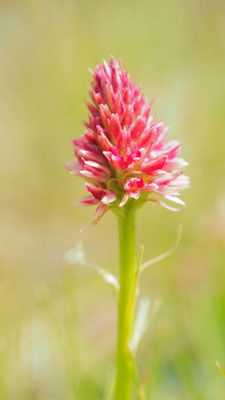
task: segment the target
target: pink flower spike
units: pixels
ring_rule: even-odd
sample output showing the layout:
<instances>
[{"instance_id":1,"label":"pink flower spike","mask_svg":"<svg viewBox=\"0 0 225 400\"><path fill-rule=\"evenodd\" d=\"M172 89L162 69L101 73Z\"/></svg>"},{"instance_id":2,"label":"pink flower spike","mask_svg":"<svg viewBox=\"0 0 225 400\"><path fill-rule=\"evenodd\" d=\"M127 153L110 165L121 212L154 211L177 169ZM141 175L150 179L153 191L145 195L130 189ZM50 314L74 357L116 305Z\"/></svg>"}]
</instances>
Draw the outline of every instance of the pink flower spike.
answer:
<instances>
[{"instance_id":1,"label":"pink flower spike","mask_svg":"<svg viewBox=\"0 0 225 400\"><path fill-rule=\"evenodd\" d=\"M92 205L98 204L97 213L94 220L94 224L110 208L109 204L114 203L112 207L128 207L147 200L153 201L173 211L178 211L160 200L150 198L152 192L184 207L184 203L179 197L181 191L189 187L189 179L182 173L188 163L178 156L180 145L179 141L167 139L168 130L162 119L156 120L152 114L152 104L148 105L147 99L141 92L141 88L132 81L120 62L111 57L110 63L103 61L92 73L92 87L89 93L91 101L86 103L89 111L89 120L83 123L86 127L85 134L78 139L73 139L74 152L77 162L67 163L66 168L74 175L82 177L87 181L86 188L92 194L76 204Z\"/></svg>"}]
</instances>

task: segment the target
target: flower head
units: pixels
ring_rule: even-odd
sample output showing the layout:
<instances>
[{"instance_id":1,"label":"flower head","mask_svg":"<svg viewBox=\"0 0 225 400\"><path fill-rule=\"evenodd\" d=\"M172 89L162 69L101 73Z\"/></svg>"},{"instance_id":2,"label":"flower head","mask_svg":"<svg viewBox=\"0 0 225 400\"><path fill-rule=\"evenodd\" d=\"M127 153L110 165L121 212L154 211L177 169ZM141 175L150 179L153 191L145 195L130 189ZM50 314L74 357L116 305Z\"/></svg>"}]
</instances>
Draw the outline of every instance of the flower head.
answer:
<instances>
[{"instance_id":1,"label":"flower head","mask_svg":"<svg viewBox=\"0 0 225 400\"><path fill-rule=\"evenodd\" d=\"M110 207L123 207L127 204L134 205L147 200L154 201L174 211L179 210L169 206L158 198L151 196L154 194L184 206L183 202L179 197L181 191L189 186L189 178L183 174L183 169L188 163L178 156L180 145L177 141L165 139L169 128L164 127L163 121L154 119L151 113L151 106L148 106L146 97L141 93L141 89L131 81L126 69L122 68L121 62L116 60L112 57L109 64L104 61L102 65L98 65L93 74L92 88L89 93L92 102L87 103L89 111L89 121L84 123L86 130L84 135L79 139L73 139L74 152L78 162L65 164L71 173L83 177L86 181L86 187L90 195L80 200L77 204L92 205L98 205L95 215L95 224Z\"/></svg>"}]
</instances>

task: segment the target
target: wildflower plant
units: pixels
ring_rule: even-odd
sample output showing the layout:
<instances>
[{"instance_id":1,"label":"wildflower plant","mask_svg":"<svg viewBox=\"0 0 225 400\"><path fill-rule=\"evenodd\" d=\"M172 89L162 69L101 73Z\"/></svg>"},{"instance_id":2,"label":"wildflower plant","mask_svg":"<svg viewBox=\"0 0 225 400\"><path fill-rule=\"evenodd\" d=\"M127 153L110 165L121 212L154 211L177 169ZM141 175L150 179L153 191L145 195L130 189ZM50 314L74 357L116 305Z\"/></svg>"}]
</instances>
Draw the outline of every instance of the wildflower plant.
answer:
<instances>
[{"instance_id":1,"label":"wildflower plant","mask_svg":"<svg viewBox=\"0 0 225 400\"><path fill-rule=\"evenodd\" d=\"M119 229L120 263L119 284L114 286L118 289L118 325L115 386L114 391L114 400L128 400L132 398L132 382L135 378L136 370L133 359L133 355L140 335L138 331L143 330L143 316L147 311L146 302L141 304L142 313L137 314L135 323L135 303L137 299L137 289L139 274L150 262L141 264L143 249L142 247L136 263L135 226L135 219L136 209L148 201L155 202L172 211L178 211L185 208L185 204L180 198L180 191L189 187L189 179L183 172L187 162L177 156L181 145L175 140L167 140L168 128L164 126L163 119L155 120L152 114L152 106L148 105L146 97L141 93L141 88L132 81L120 62L111 57L110 64L104 62L91 72L93 77L92 88L89 93L92 102L87 102L89 113L89 120L84 123L86 128L85 134L78 139L73 139L74 153L78 161L65 164L67 168L72 174L85 178L85 185L89 194L74 204L89 206L95 205L96 209L93 222L89 228L97 224L102 217L108 210L112 210L118 218ZM108 279L107 271L104 275L101 269L102 276ZM158 258L166 257L167 253Z\"/></svg>"}]
</instances>

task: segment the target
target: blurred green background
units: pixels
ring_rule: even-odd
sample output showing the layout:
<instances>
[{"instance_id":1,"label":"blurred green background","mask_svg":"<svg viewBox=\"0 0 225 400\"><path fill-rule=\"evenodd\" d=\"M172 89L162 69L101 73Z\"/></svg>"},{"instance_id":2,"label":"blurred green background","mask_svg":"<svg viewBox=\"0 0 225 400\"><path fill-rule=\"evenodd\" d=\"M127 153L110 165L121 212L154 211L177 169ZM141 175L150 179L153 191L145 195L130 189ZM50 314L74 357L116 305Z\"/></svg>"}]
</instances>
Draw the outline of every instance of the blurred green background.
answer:
<instances>
[{"instance_id":1,"label":"blurred green background","mask_svg":"<svg viewBox=\"0 0 225 400\"><path fill-rule=\"evenodd\" d=\"M191 178L192 187L181 195L189 207L182 213L174 214L154 204L147 204L137 214L137 242L145 246L145 260L166 251L174 244L179 223L183 223L184 231L179 247L171 257L147 270L141 280L141 292L152 300L161 299L161 308L149 327L140 346L137 361L141 376L148 377L147 398L154 400L222 400L225 396L225 380L215 364L216 359L225 367L225 155L225 2L217 0L175 0L85 1L3 0L0 4L0 138L1 147L0 168L1 191L0 202L0 400L73 400L106 399L113 373L116 324L116 304L112 291L95 273L78 266L66 266L63 262L64 253L82 239L88 260L117 274L118 253L116 217L109 212L94 230L80 234L80 229L89 225L95 208L74 208L70 204L85 194L84 182L72 176L64 169L64 163L73 159L71 139L84 133L82 122L88 116L84 101L91 79L88 69L113 55L117 58L121 57L129 72L142 86L150 101L155 98L154 113L171 127L170 136L182 142L182 156L191 163L186 172Z\"/></svg>"}]
</instances>

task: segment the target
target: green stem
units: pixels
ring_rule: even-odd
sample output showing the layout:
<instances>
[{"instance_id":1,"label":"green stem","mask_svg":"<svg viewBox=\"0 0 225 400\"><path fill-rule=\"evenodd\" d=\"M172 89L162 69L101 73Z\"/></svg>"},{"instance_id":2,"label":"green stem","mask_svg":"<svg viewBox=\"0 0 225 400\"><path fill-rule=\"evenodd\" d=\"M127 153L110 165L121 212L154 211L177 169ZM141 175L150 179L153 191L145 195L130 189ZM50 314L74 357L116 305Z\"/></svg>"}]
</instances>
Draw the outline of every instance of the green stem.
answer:
<instances>
[{"instance_id":1,"label":"green stem","mask_svg":"<svg viewBox=\"0 0 225 400\"><path fill-rule=\"evenodd\" d=\"M119 228L120 250L120 287L118 307L118 326L117 349L116 369L115 400L132 400L132 381L128 343L132 327L133 311L133 305L130 301L131 290L135 274L135 257L136 253L135 244L135 211L130 208L126 208L124 216L119 216Z\"/></svg>"}]
</instances>

